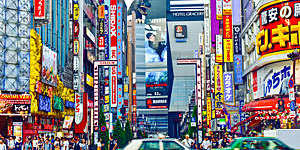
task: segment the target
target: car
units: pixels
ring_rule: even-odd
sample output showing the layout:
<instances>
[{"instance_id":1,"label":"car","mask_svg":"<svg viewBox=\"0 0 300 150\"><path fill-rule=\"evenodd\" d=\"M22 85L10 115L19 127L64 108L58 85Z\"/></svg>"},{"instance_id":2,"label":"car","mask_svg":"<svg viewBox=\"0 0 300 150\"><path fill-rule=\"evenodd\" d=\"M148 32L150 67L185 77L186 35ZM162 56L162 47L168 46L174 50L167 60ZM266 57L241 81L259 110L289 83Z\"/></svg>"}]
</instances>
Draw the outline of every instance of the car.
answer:
<instances>
[{"instance_id":1,"label":"car","mask_svg":"<svg viewBox=\"0 0 300 150\"><path fill-rule=\"evenodd\" d=\"M126 150L190 150L189 148L185 146L176 139L162 139L156 138L158 139L139 139L133 140L123 149Z\"/></svg>"},{"instance_id":2,"label":"car","mask_svg":"<svg viewBox=\"0 0 300 150\"><path fill-rule=\"evenodd\" d=\"M242 138L237 138L227 147L222 150L235 150L239 149L246 150L255 150L259 149L270 150L294 150L294 149L285 144L281 141L275 138L269 137L240 137Z\"/></svg>"}]
</instances>

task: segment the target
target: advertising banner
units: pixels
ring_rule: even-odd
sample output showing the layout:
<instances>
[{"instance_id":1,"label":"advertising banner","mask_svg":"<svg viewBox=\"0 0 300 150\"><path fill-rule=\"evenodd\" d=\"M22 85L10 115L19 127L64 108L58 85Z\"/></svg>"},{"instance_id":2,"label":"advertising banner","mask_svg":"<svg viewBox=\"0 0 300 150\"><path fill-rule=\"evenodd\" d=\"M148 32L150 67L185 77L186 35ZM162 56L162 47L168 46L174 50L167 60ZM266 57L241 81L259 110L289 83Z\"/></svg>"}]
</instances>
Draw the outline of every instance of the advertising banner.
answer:
<instances>
[{"instance_id":1,"label":"advertising banner","mask_svg":"<svg viewBox=\"0 0 300 150\"><path fill-rule=\"evenodd\" d=\"M254 98L255 100L258 96L258 91L257 93L258 89L257 76L257 71L253 71L255 72L252 72L252 85Z\"/></svg>"},{"instance_id":2,"label":"advertising banner","mask_svg":"<svg viewBox=\"0 0 300 150\"><path fill-rule=\"evenodd\" d=\"M224 97L223 90L224 92L223 79L223 66L221 65L215 65L214 71L215 71L215 100L215 109L218 110L222 110L224 101Z\"/></svg>"},{"instance_id":3,"label":"advertising banner","mask_svg":"<svg viewBox=\"0 0 300 150\"><path fill-rule=\"evenodd\" d=\"M75 1L75 0L73 2L73 19L74 21L78 21L79 17L79 12L80 14L79 7L78 0L76 4Z\"/></svg>"},{"instance_id":4,"label":"advertising banner","mask_svg":"<svg viewBox=\"0 0 300 150\"><path fill-rule=\"evenodd\" d=\"M295 67L295 83L296 85L300 85L300 59L296 59L298 60L295 60L295 64L296 62Z\"/></svg>"},{"instance_id":5,"label":"advertising banner","mask_svg":"<svg viewBox=\"0 0 300 150\"><path fill-rule=\"evenodd\" d=\"M98 18L100 19L104 19L105 13L105 6L103 5L99 5L98 8Z\"/></svg>"},{"instance_id":6,"label":"advertising banner","mask_svg":"<svg viewBox=\"0 0 300 150\"><path fill-rule=\"evenodd\" d=\"M215 61L215 62L220 63L224 62L223 61L223 47L222 49L223 45L223 42L222 35L216 35L216 51L215 58L216 56Z\"/></svg>"},{"instance_id":7,"label":"advertising banner","mask_svg":"<svg viewBox=\"0 0 300 150\"><path fill-rule=\"evenodd\" d=\"M243 84L243 78L242 73L243 69L242 71L243 64L242 61L243 63L242 59L242 55L234 55L234 83L237 84Z\"/></svg>"},{"instance_id":8,"label":"advertising banner","mask_svg":"<svg viewBox=\"0 0 300 150\"><path fill-rule=\"evenodd\" d=\"M53 51L49 48L43 45L43 51L42 56L43 54L42 61L42 76L41 81L45 83L53 86L57 86L57 53Z\"/></svg>"},{"instance_id":9,"label":"advertising banner","mask_svg":"<svg viewBox=\"0 0 300 150\"><path fill-rule=\"evenodd\" d=\"M9 113L14 114L20 114L20 113L24 114L28 114L30 113L31 95L27 94L0 94L0 114L5 114Z\"/></svg>"},{"instance_id":10,"label":"advertising banner","mask_svg":"<svg viewBox=\"0 0 300 150\"><path fill-rule=\"evenodd\" d=\"M168 72L166 71L161 71L159 72L146 72L146 94L147 104L147 108L167 108L168 104L167 102L168 96Z\"/></svg>"},{"instance_id":11,"label":"advertising banner","mask_svg":"<svg viewBox=\"0 0 300 150\"><path fill-rule=\"evenodd\" d=\"M117 0L110 0L110 60L117 60ZM110 72L110 89L111 107L117 107L117 68L116 66L112 66Z\"/></svg>"},{"instance_id":12,"label":"advertising banner","mask_svg":"<svg viewBox=\"0 0 300 150\"><path fill-rule=\"evenodd\" d=\"M110 56L109 49L110 48L109 41L109 21L110 23L109 16L109 9L107 5L105 5L105 12L104 27L104 35L105 51L105 60L108 60Z\"/></svg>"},{"instance_id":13,"label":"advertising banner","mask_svg":"<svg viewBox=\"0 0 300 150\"><path fill-rule=\"evenodd\" d=\"M175 38L183 38L183 39L187 38L187 26L185 25L175 25L175 29L174 27L175 31Z\"/></svg>"},{"instance_id":14,"label":"advertising banner","mask_svg":"<svg viewBox=\"0 0 300 150\"><path fill-rule=\"evenodd\" d=\"M118 69L118 79L121 79L123 75L122 72L123 74L123 59L122 61L123 55L123 44L122 46L123 38L122 40L123 33L122 28L123 30L122 24L123 26L122 15L122 11L123 7L122 4L118 4L117 9L117 53Z\"/></svg>"},{"instance_id":15,"label":"advertising banner","mask_svg":"<svg viewBox=\"0 0 300 150\"><path fill-rule=\"evenodd\" d=\"M123 85L122 84L118 84L118 99L117 114L117 118L120 119L121 119L122 116L121 109L123 106L124 101L122 100L124 100L123 97Z\"/></svg>"},{"instance_id":16,"label":"advertising banner","mask_svg":"<svg viewBox=\"0 0 300 150\"><path fill-rule=\"evenodd\" d=\"M211 93L214 93L215 85L214 76L215 74L214 73L215 59L215 54L211 54L210 57L211 61L210 62L210 70L211 76L210 74L211 86Z\"/></svg>"},{"instance_id":17,"label":"advertising banner","mask_svg":"<svg viewBox=\"0 0 300 150\"><path fill-rule=\"evenodd\" d=\"M85 130L87 126L88 120L88 97L87 93L83 93L82 99L81 96L77 93L75 93L76 106L75 111L75 125L74 130L75 128L75 133L86 133L87 131ZM81 105L78 105L79 104Z\"/></svg>"},{"instance_id":18,"label":"advertising banner","mask_svg":"<svg viewBox=\"0 0 300 150\"><path fill-rule=\"evenodd\" d=\"M223 15L232 15L232 0L223 0Z\"/></svg>"},{"instance_id":19,"label":"advertising banner","mask_svg":"<svg viewBox=\"0 0 300 150\"><path fill-rule=\"evenodd\" d=\"M224 51L224 62L233 62L233 43L232 39L223 39L223 41L224 47L223 45Z\"/></svg>"},{"instance_id":20,"label":"advertising banner","mask_svg":"<svg viewBox=\"0 0 300 150\"><path fill-rule=\"evenodd\" d=\"M216 35L219 34L219 30L215 30L219 28L219 22L217 17L217 13L216 12L218 11L216 5L216 0L210 0L210 7L211 13L210 11L211 21L211 30L210 28L211 33L210 38L211 36L211 44L212 44L211 46L215 48L216 46ZM220 13L222 14L222 12ZM222 15L220 16L222 17Z\"/></svg>"},{"instance_id":21,"label":"advertising banner","mask_svg":"<svg viewBox=\"0 0 300 150\"><path fill-rule=\"evenodd\" d=\"M44 96L40 94L39 97L39 111L51 112L51 101L50 97L46 96Z\"/></svg>"},{"instance_id":22,"label":"advertising banner","mask_svg":"<svg viewBox=\"0 0 300 150\"><path fill-rule=\"evenodd\" d=\"M257 80L255 84L257 84L256 89L255 89L257 94L253 96L255 99L258 98L275 95L288 95L289 87L288 83L293 74L293 62L291 61L284 61L282 62L274 63L263 67L258 70L256 76Z\"/></svg>"},{"instance_id":23,"label":"advertising banner","mask_svg":"<svg viewBox=\"0 0 300 150\"><path fill-rule=\"evenodd\" d=\"M171 0L167 1L167 14L166 14L168 22L169 21L203 21L204 16L203 9L204 8L203 1L201 0L185 1L187 0ZM153 12L158 10L152 9L152 13ZM191 9L191 4L194 7L192 8Z\"/></svg>"},{"instance_id":24,"label":"advertising banner","mask_svg":"<svg viewBox=\"0 0 300 150\"><path fill-rule=\"evenodd\" d=\"M240 36L241 32L241 26L239 25L233 25L233 42L234 50L234 54L242 54L242 48Z\"/></svg>"},{"instance_id":25,"label":"advertising banner","mask_svg":"<svg viewBox=\"0 0 300 150\"><path fill-rule=\"evenodd\" d=\"M223 38L226 39L232 39L232 16L230 15L224 15L223 18Z\"/></svg>"},{"instance_id":26,"label":"advertising banner","mask_svg":"<svg viewBox=\"0 0 300 150\"><path fill-rule=\"evenodd\" d=\"M53 109L60 111L64 111L64 103L62 98L60 97L54 96L53 100L54 104L53 105Z\"/></svg>"},{"instance_id":27,"label":"advertising banner","mask_svg":"<svg viewBox=\"0 0 300 150\"><path fill-rule=\"evenodd\" d=\"M92 87L93 87L93 77L88 74L86 74L86 84Z\"/></svg>"},{"instance_id":28,"label":"advertising banner","mask_svg":"<svg viewBox=\"0 0 300 150\"><path fill-rule=\"evenodd\" d=\"M223 16L222 18L223 10L223 0L216 0L216 19L218 20L222 20Z\"/></svg>"},{"instance_id":29,"label":"advertising banner","mask_svg":"<svg viewBox=\"0 0 300 150\"><path fill-rule=\"evenodd\" d=\"M65 116L63 125L63 129L70 129L71 128L74 117L75 116Z\"/></svg>"},{"instance_id":30,"label":"advertising banner","mask_svg":"<svg viewBox=\"0 0 300 150\"><path fill-rule=\"evenodd\" d=\"M207 124L210 128L211 125L212 113L212 105L211 98L209 97L207 97Z\"/></svg>"},{"instance_id":31,"label":"advertising banner","mask_svg":"<svg viewBox=\"0 0 300 150\"><path fill-rule=\"evenodd\" d=\"M34 3L34 19L46 19L46 9L45 11L46 6L45 1L47 0L35 0Z\"/></svg>"},{"instance_id":32,"label":"advertising banner","mask_svg":"<svg viewBox=\"0 0 300 150\"><path fill-rule=\"evenodd\" d=\"M155 64L160 66L165 65L166 67L167 63L167 45L166 41L167 36L166 31L166 19L152 19L152 21L145 25L145 51L146 49L145 56L145 61L146 65L149 64ZM149 31L150 27L155 28L157 28L157 30L153 31Z\"/></svg>"},{"instance_id":33,"label":"advertising banner","mask_svg":"<svg viewBox=\"0 0 300 150\"><path fill-rule=\"evenodd\" d=\"M210 54L211 52L211 41L210 34L211 36L210 30L211 32L210 28L211 30L210 26L211 28L210 21L210 8L208 4L205 4L204 13L205 13L204 22L204 50L205 54Z\"/></svg>"},{"instance_id":34,"label":"advertising banner","mask_svg":"<svg viewBox=\"0 0 300 150\"><path fill-rule=\"evenodd\" d=\"M100 92L99 87L99 69L100 71L99 67L95 61L94 64L94 78L93 82L94 92L94 117L93 115L94 121L93 120L94 124L95 131L97 131L99 127L99 97L102 92Z\"/></svg>"},{"instance_id":35,"label":"advertising banner","mask_svg":"<svg viewBox=\"0 0 300 150\"><path fill-rule=\"evenodd\" d=\"M299 10L300 0L294 1L285 1L283 2L279 1L271 5L267 4L261 7L258 14L260 23L260 32L256 36L256 49L258 54L262 56L272 53L276 52L277 53L290 53L286 50L300 49L300 43L298 42L300 39L298 35L298 23L300 20L300 8Z\"/></svg>"},{"instance_id":36,"label":"advertising banner","mask_svg":"<svg viewBox=\"0 0 300 150\"><path fill-rule=\"evenodd\" d=\"M233 73L231 72L224 72L223 76L224 74L224 102L228 104L234 104L234 100L233 85Z\"/></svg>"},{"instance_id":37,"label":"advertising banner","mask_svg":"<svg viewBox=\"0 0 300 150\"><path fill-rule=\"evenodd\" d=\"M81 95L78 93L76 93L74 94L75 98L75 122L76 124L80 124L80 123L83 119L83 101Z\"/></svg>"}]
</instances>

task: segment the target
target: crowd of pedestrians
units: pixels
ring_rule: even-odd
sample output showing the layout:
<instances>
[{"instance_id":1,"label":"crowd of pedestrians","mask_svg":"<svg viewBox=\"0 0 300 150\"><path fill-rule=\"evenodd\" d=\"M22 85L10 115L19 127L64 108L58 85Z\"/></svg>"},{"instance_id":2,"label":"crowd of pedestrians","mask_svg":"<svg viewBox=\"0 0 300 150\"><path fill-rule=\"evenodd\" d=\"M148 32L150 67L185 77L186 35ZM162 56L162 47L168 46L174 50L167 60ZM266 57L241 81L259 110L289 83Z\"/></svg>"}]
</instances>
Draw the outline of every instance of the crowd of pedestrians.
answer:
<instances>
[{"instance_id":1,"label":"crowd of pedestrians","mask_svg":"<svg viewBox=\"0 0 300 150\"><path fill-rule=\"evenodd\" d=\"M24 141L19 137L15 138L15 137L4 138L0 138L0 150L88 150L88 146L85 140L86 139L74 138L61 138L52 136L50 137L48 136L44 138L37 136L30 137L29 135Z\"/></svg>"},{"instance_id":2,"label":"crowd of pedestrians","mask_svg":"<svg viewBox=\"0 0 300 150\"><path fill-rule=\"evenodd\" d=\"M225 134L221 136L205 136L202 142L200 143L197 142L197 139L192 139L188 136L190 135L186 135L184 140L182 140L182 142L185 146L194 150L209 150L213 149L224 148L231 144L233 141L233 139L239 137L236 135Z\"/></svg>"}]
</instances>

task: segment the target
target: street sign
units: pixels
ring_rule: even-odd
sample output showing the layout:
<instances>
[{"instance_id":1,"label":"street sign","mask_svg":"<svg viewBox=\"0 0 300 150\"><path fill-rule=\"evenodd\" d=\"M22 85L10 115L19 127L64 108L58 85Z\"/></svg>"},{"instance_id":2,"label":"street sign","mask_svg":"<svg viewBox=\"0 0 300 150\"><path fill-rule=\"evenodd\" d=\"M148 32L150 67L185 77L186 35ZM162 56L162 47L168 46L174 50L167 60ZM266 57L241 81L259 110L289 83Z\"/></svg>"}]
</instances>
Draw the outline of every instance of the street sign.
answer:
<instances>
[{"instance_id":1,"label":"street sign","mask_svg":"<svg viewBox=\"0 0 300 150\"><path fill-rule=\"evenodd\" d=\"M291 101L295 100L295 95L294 88L289 88L289 100Z\"/></svg>"},{"instance_id":2,"label":"street sign","mask_svg":"<svg viewBox=\"0 0 300 150\"><path fill-rule=\"evenodd\" d=\"M290 78L289 83L289 88L294 88L294 83L293 78Z\"/></svg>"},{"instance_id":3,"label":"street sign","mask_svg":"<svg viewBox=\"0 0 300 150\"><path fill-rule=\"evenodd\" d=\"M296 103L295 100L294 100L290 102L290 109L291 111L295 111L296 107Z\"/></svg>"},{"instance_id":4,"label":"street sign","mask_svg":"<svg viewBox=\"0 0 300 150\"><path fill-rule=\"evenodd\" d=\"M191 126L194 127L196 127L196 122L191 122Z\"/></svg>"}]
</instances>

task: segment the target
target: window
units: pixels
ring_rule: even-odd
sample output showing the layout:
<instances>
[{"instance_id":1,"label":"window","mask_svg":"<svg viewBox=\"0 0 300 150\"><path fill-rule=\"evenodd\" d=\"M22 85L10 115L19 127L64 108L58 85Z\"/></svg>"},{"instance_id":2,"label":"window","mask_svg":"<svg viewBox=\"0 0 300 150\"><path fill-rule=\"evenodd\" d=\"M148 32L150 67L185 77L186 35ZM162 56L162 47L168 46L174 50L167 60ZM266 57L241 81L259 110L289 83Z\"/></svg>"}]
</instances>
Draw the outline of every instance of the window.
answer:
<instances>
[{"instance_id":1,"label":"window","mask_svg":"<svg viewBox=\"0 0 300 150\"><path fill-rule=\"evenodd\" d=\"M276 149L281 150L288 149L288 147L287 147L280 142L281 141L270 139L272 140L247 140L243 141L242 145L242 149L251 150L261 149L268 150L272 150Z\"/></svg>"},{"instance_id":2,"label":"window","mask_svg":"<svg viewBox=\"0 0 300 150\"><path fill-rule=\"evenodd\" d=\"M184 147L183 147L177 143L173 141L165 141L164 140L163 145L164 150L184 150Z\"/></svg>"},{"instance_id":3,"label":"window","mask_svg":"<svg viewBox=\"0 0 300 150\"><path fill-rule=\"evenodd\" d=\"M144 141L139 150L160 150L159 143L159 141Z\"/></svg>"}]
</instances>

